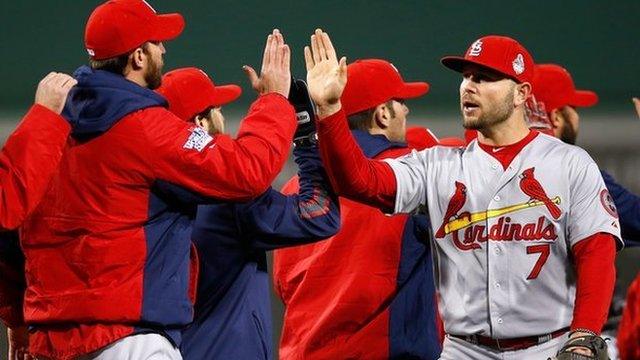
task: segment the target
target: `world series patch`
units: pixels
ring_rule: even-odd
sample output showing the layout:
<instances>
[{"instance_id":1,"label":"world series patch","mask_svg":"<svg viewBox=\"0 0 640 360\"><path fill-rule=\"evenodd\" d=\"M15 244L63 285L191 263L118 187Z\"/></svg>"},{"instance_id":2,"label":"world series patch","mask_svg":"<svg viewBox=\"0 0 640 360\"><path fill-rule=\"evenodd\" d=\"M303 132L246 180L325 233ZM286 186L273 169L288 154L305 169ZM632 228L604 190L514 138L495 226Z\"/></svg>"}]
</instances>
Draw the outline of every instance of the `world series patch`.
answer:
<instances>
[{"instance_id":1,"label":"world series patch","mask_svg":"<svg viewBox=\"0 0 640 360\"><path fill-rule=\"evenodd\" d=\"M213 139L204 129L197 127L193 129L191 134L183 146L184 149L194 149L200 152L204 149L206 145L210 143Z\"/></svg>"}]
</instances>

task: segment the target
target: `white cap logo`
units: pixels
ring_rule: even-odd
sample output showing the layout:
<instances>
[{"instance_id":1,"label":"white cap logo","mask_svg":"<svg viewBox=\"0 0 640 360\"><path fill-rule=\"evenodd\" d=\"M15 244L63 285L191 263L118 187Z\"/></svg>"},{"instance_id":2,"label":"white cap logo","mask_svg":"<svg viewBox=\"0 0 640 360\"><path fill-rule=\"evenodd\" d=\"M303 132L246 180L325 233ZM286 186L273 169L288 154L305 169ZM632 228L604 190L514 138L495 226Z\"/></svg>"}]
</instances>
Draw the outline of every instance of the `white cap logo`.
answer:
<instances>
[{"instance_id":1,"label":"white cap logo","mask_svg":"<svg viewBox=\"0 0 640 360\"><path fill-rule=\"evenodd\" d=\"M482 50L482 39L481 41L480 39L476 41L471 45L468 56L479 56Z\"/></svg>"},{"instance_id":2,"label":"white cap logo","mask_svg":"<svg viewBox=\"0 0 640 360\"><path fill-rule=\"evenodd\" d=\"M95 53L94 50L87 48L86 50L89 55L93 57L94 55L95 57Z\"/></svg>"},{"instance_id":3,"label":"white cap logo","mask_svg":"<svg viewBox=\"0 0 640 360\"><path fill-rule=\"evenodd\" d=\"M514 60L513 59L512 65L514 72L518 75L522 74L525 70L525 67L523 55L519 53Z\"/></svg>"}]
</instances>

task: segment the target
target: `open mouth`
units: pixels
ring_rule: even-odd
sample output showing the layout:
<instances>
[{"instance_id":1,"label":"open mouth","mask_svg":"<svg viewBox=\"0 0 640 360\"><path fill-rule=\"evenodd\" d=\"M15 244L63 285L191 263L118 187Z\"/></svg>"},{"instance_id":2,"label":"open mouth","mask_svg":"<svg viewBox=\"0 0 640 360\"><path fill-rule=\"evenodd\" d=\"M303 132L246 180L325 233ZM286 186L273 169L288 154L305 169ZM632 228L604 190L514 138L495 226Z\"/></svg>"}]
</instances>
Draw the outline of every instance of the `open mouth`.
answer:
<instances>
[{"instance_id":1,"label":"open mouth","mask_svg":"<svg viewBox=\"0 0 640 360\"><path fill-rule=\"evenodd\" d=\"M472 101L470 101L466 100L468 101L463 101L462 106L464 111L471 111L475 110L479 108L479 105L476 103Z\"/></svg>"}]
</instances>

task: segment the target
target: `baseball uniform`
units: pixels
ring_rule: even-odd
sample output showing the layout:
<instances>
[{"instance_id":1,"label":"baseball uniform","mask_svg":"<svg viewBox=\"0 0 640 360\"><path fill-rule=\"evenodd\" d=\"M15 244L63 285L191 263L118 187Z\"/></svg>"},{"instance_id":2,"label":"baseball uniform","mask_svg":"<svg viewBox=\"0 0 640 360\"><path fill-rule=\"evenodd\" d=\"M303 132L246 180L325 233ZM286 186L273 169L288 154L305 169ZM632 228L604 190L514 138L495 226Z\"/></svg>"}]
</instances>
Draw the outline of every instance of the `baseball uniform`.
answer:
<instances>
[{"instance_id":1,"label":"baseball uniform","mask_svg":"<svg viewBox=\"0 0 640 360\"><path fill-rule=\"evenodd\" d=\"M410 213L421 205L427 206L434 231L445 230L433 241L437 264L436 285L441 296L440 307L447 333L459 335L477 334L495 338L515 338L542 334L568 327L572 321L575 296L575 274L570 259L570 248L581 240L600 232L611 234L619 238L619 222L610 197L596 165L585 151L543 134L537 134L505 170L497 160L481 148L475 139L466 149L437 148L416 152L399 160L386 160L393 168L397 181L396 213ZM454 202L458 205L454 212L445 213Z\"/></svg>"}]
</instances>

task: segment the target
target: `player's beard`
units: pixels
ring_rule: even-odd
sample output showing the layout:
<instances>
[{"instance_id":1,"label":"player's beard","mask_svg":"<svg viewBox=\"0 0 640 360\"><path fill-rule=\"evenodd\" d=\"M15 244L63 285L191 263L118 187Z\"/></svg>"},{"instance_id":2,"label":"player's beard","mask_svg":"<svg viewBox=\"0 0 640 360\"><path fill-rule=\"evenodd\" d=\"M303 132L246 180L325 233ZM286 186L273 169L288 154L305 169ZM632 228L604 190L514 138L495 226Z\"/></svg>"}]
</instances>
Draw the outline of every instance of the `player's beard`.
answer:
<instances>
[{"instance_id":1,"label":"player's beard","mask_svg":"<svg viewBox=\"0 0 640 360\"><path fill-rule=\"evenodd\" d=\"M144 79L149 89L154 90L160 87L162 80L162 63L158 62L151 55L150 58L149 65L144 74Z\"/></svg>"},{"instance_id":2,"label":"player's beard","mask_svg":"<svg viewBox=\"0 0 640 360\"><path fill-rule=\"evenodd\" d=\"M513 91L508 91L504 98L494 106L486 111L483 111L477 119L471 120L464 119L463 124L463 128L471 130L479 130L486 129L503 122L510 118L513 113L514 109L513 107L514 97Z\"/></svg>"}]
</instances>

